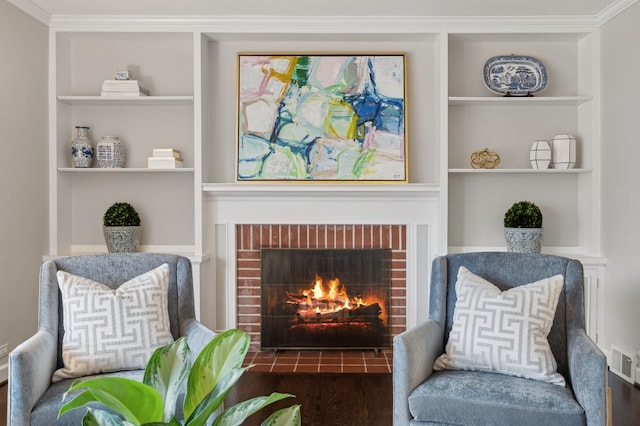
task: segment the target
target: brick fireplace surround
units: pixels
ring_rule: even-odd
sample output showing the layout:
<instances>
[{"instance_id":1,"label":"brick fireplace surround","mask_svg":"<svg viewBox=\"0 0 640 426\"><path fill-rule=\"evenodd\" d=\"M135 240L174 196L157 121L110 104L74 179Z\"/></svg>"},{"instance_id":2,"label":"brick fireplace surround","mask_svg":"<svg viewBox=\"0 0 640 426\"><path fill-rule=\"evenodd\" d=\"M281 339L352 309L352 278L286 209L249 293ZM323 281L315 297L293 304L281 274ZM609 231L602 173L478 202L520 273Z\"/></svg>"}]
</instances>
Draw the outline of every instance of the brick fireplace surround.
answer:
<instances>
[{"instance_id":1,"label":"brick fireplace surround","mask_svg":"<svg viewBox=\"0 0 640 426\"><path fill-rule=\"evenodd\" d=\"M406 329L407 261L407 225L342 225L324 224L320 225L290 224L238 224L236 227L237 327L249 333L251 337L251 351L256 352L260 351L261 295L260 269L262 248L315 249L392 249L392 278L389 323L391 338Z\"/></svg>"}]
</instances>

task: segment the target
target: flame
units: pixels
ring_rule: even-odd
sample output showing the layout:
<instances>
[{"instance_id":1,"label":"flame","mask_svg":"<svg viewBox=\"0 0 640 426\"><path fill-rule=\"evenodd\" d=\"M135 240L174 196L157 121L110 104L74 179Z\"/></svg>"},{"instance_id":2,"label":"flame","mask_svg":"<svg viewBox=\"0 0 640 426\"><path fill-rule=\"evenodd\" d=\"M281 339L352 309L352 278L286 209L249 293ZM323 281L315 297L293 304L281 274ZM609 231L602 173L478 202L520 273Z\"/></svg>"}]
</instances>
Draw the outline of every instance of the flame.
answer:
<instances>
[{"instance_id":1,"label":"flame","mask_svg":"<svg viewBox=\"0 0 640 426\"><path fill-rule=\"evenodd\" d=\"M316 276L311 288L303 290L299 295L287 293L291 300L287 303L295 304L299 307L298 314L304 317L308 317L325 314L339 313L344 310L351 310L377 303L381 308L381 318L386 319L385 305L382 300L375 297L371 297L366 300L360 294L353 297L349 296L345 287L341 285L340 280L336 278L329 280L325 283L320 276Z\"/></svg>"}]
</instances>

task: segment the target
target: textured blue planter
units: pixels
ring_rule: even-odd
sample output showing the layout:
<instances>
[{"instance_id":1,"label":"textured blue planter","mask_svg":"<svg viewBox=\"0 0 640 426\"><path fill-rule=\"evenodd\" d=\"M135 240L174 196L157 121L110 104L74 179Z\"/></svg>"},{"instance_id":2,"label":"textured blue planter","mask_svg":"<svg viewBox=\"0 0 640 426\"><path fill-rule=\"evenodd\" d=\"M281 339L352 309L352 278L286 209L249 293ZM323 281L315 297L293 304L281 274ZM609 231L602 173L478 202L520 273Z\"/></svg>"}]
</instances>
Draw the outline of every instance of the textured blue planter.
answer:
<instances>
[{"instance_id":1,"label":"textured blue planter","mask_svg":"<svg viewBox=\"0 0 640 426\"><path fill-rule=\"evenodd\" d=\"M139 244L141 233L141 226L104 226L103 230L106 243L109 253L129 253L136 252Z\"/></svg>"},{"instance_id":2,"label":"textured blue planter","mask_svg":"<svg viewBox=\"0 0 640 426\"><path fill-rule=\"evenodd\" d=\"M506 245L507 245L507 251L521 253L540 253L541 249L543 234L543 228L504 228Z\"/></svg>"}]
</instances>

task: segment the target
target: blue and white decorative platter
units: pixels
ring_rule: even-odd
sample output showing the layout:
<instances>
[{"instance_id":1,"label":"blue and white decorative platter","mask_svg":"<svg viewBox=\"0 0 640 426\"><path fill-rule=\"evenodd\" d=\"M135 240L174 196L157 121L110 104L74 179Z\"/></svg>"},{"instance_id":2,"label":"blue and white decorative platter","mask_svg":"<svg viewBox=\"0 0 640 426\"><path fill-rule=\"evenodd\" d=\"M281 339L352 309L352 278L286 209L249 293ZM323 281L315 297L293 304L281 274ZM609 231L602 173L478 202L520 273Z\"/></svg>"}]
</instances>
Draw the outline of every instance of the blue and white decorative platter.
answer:
<instances>
[{"instance_id":1,"label":"blue and white decorative platter","mask_svg":"<svg viewBox=\"0 0 640 426\"><path fill-rule=\"evenodd\" d=\"M484 66L483 72L484 82L488 89L497 94L509 96L530 96L538 93L545 89L548 83L547 72L543 64L537 59L529 56L515 55L504 55L500 56L495 56L487 60Z\"/></svg>"}]
</instances>

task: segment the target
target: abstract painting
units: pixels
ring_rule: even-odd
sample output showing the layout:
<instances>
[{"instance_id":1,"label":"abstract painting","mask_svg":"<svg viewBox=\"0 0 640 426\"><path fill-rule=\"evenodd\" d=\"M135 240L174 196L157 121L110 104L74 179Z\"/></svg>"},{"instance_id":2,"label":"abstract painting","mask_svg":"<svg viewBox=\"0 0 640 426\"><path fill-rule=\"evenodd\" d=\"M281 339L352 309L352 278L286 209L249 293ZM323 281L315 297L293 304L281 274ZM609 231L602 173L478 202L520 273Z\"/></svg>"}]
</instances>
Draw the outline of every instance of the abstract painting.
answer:
<instances>
[{"instance_id":1,"label":"abstract painting","mask_svg":"<svg viewBox=\"0 0 640 426\"><path fill-rule=\"evenodd\" d=\"M406 103L405 54L318 54L308 55L238 54L238 96L237 181L340 181L407 182L406 152Z\"/></svg>"}]
</instances>

